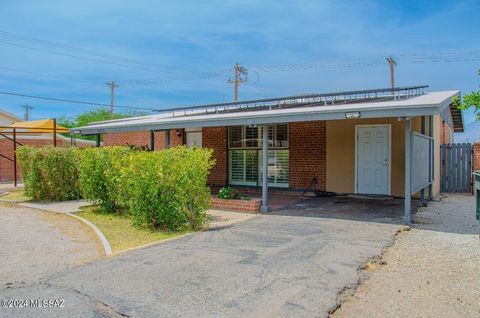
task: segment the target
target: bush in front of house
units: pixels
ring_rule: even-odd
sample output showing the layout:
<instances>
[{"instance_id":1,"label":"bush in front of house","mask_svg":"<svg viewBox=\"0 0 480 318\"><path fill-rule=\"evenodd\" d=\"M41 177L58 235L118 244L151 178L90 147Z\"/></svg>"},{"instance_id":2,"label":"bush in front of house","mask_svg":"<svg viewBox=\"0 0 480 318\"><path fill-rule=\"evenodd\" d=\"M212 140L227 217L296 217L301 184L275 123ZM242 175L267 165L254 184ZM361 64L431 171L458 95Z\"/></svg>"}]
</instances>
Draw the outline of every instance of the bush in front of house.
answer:
<instances>
[{"instance_id":1,"label":"bush in front of house","mask_svg":"<svg viewBox=\"0 0 480 318\"><path fill-rule=\"evenodd\" d=\"M212 158L212 150L201 148L188 148L181 146L156 152L131 150L127 147L106 147L82 149L68 148L55 148L48 146L43 148L21 147L17 152L24 182L26 195L36 200L48 200L59 201L84 198L101 206L106 213L121 213L131 217L135 225L167 230L200 229L205 220L205 213L210 203L210 190L207 186L207 177L214 164Z\"/></svg>"},{"instance_id":2,"label":"bush in front of house","mask_svg":"<svg viewBox=\"0 0 480 318\"><path fill-rule=\"evenodd\" d=\"M230 187L224 187L220 189L217 194L217 197L221 199L241 199L239 192Z\"/></svg>"},{"instance_id":3,"label":"bush in front of house","mask_svg":"<svg viewBox=\"0 0 480 318\"><path fill-rule=\"evenodd\" d=\"M81 197L78 181L78 171L76 163L76 152L74 148L65 148L48 146L41 148L26 146L22 146L17 151L17 157L25 189L25 194L35 200L40 200L59 201L77 199Z\"/></svg>"},{"instance_id":4,"label":"bush in front of house","mask_svg":"<svg viewBox=\"0 0 480 318\"><path fill-rule=\"evenodd\" d=\"M202 148L188 148L180 146L157 152L135 152L130 154L122 159L118 183L118 204L125 207L136 225L171 230L178 230L187 228L199 229L205 221L205 212L208 208L210 203L210 189L206 186L208 173L214 164L211 150Z\"/></svg>"},{"instance_id":5,"label":"bush in front of house","mask_svg":"<svg viewBox=\"0 0 480 318\"><path fill-rule=\"evenodd\" d=\"M94 147L96 148L78 149L77 153L78 157L79 183L81 192L83 197L93 203L100 205L105 212L112 212L121 213L122 211L118 202L118 185L120 170L123 158L132 153L132 150L127 147Z\"/></svg>"}]
</instances>

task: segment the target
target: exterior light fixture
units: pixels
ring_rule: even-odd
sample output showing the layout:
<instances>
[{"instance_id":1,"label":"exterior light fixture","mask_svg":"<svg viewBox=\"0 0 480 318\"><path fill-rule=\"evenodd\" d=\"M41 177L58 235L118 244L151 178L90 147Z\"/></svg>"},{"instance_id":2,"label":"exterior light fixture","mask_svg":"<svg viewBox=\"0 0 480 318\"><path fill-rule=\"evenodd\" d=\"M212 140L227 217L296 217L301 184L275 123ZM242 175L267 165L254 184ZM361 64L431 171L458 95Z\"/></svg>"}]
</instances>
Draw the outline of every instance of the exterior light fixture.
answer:
<instances>
[{"instance_id":1,"label":"exterior light fixture","mask_svg":"<svg viewBox=\"0 0 480 318\"><path fill-rule=\"evenodd\" d=\"M345 118L348 119L357 119L361 117L361 113L359 112L349 112L345 113Z\"/></svg>"}]
</instances>

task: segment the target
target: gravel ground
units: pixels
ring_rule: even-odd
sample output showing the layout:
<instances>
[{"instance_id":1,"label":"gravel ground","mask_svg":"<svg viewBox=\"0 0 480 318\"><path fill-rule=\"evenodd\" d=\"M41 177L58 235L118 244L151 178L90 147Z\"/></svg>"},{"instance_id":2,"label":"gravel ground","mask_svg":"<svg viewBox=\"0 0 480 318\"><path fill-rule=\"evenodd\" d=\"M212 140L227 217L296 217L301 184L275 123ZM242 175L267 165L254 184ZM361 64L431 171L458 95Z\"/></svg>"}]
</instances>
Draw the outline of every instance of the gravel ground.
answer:
<instances>
[{"instance_id":1,"label":"gravel ground","mask_svg":"<svg viewBox=\"0 0 480 318\"><path fill-rule=\"evenodd\" d=\"M12 288L19 285L26 285L36 282L43 277L63 271L74 266L88 262L103 254L103 248L98 244L98 239L92 230L78 220L68 216L4 204L0 204L0 240L2 244L0 262L0 293L3 288Z\"/></svg>"},{"instance_id":2,"label":"gravel ground","mask_svg":"<svg viewBox=\"0 0 480 318\"><path fill-rule=\"evenodd\" d=\"M480 256L479 225L474 213L475 200L473 196L450 194L439 202L434 202L417 213L412 230L399 234L394 245L384 253L382 259L386 264L371 267L361 273L362 284L358 288L354 296L348 299L332 316L338 317L480 317Z\"/></svg>"}]
</instances>

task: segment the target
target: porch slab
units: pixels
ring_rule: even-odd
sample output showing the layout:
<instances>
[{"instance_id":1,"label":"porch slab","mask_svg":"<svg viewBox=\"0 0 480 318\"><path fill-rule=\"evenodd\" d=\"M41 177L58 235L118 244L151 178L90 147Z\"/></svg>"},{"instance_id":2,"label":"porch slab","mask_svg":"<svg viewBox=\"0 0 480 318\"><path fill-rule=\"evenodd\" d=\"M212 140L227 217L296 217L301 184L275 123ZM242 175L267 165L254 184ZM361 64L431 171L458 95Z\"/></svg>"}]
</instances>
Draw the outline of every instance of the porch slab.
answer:
<instances>
[{"instance_id":1,"label":"porch slab","mask_svg":"<svg viewBox=\"0 0 480 318\"><path fill-rule=\"evenodd\" d=\"M403 199L387 197L363 197L350 195L340 196L322 197L310 196L312 197L277 195L271 195L270 200L273 211L269 214L295 216L328 218L388 223L401 223L403 216ZM412 207L417 207L417 200L412 200Z\"/></svg>"}]
</instances>

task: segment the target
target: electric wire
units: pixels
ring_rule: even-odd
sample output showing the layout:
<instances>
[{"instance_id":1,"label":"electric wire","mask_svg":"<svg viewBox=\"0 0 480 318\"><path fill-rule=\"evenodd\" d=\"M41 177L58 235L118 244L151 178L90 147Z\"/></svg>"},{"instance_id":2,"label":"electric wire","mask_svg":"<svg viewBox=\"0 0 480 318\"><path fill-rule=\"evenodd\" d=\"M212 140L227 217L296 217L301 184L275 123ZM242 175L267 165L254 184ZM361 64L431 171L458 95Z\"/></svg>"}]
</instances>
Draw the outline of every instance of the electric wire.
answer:
<instances>
[{"instance_id":1,"label":"electric wire","mask_svg":"<svg viewBox=\"0 0 480 318\"><path fill-rule=\"evenodd\" d=\"M95 102L83 101L67 99L51 97L40 96L28 94L16 93L12 92L0 91L0 94L14 96L37 99L59 102L78 104L88 105L93 106L108 107L112 106L109 104L99 103ZM115 108L120 108L140 110L154 111L158 111L160 109L157 109L142 107L123 105L115 105Z\"/></svg>"}]
</instances>

